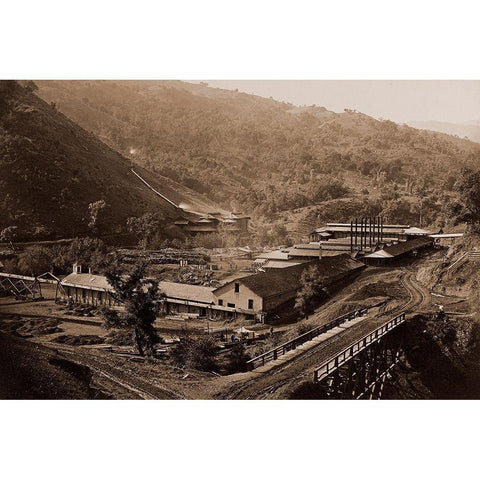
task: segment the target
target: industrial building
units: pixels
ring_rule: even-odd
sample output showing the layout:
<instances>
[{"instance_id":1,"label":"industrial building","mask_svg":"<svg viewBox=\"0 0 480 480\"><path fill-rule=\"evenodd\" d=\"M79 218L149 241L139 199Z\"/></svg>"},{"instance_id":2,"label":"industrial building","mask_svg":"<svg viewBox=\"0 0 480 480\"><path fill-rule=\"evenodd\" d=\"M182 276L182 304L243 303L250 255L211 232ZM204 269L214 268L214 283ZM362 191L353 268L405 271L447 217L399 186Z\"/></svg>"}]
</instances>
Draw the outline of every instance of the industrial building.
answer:
<instances>
[{"instance_id":1,"label":"industrial building","mask_svg":"<svg viewBox=\"0 0 480 480\"><path fill-rule=\"evenodd\" d=\"M301 286L301 279L302 273L313 265L317 267L323 287L333 287L364 267L363 264L353 259L347 253L315 260L283 268L278 268L237 279L217 288L214 292L215 304L226 305L233 308L240 308L243 313L252 312L256 317L260 316L270 323L278 317L292 312L297 292Z\"/></svg>"},{"instance_id":2,"label":"industrial building","mask_svg":"<svg viewBox=\"0 0 480 480\"><path fill-rule=\"evenodd\" d=\"M368 265L377 266L394 265L403 260L409 256L416 256L418 252L432 246L434 241L433 239L428 236L424 236L387 246L373 253L364 256L362 260Z\"/></svg>"},{"instance_id":3,"label":"industrial building","mask_svg":"<svg viewBox=\"0 0 480 480\"><path fill-rule=\"evenodd\" d=\"M81 267L75 264L73 273L69 274L58 284L56 294L56 300L60 299L64 301L72 301L76 303L88 304L98 306L119 306L120 304L114 297L112 288L104 276L87 273L81 273Z\"/></svg>"},{"instance_id":4,"label":"industrial building","mask_svg":"<svg viewBox=\"0 0 480 480\"><path fill-rule=\"evenodd\" d=\"M382 220L375 217L372 219L362 219L358 222L353 221L349 223L328 223L323 227L314 230L309 234L310 241L315 242L359 236L376 239L381 239L387 241L400 241L419 236L424 236L432 234L433 232L420 228L402 224L384 224Z\"/></svg>"},{"instance_id":5,"label":"industrial building","mask_svg":"<svg viewBox=\"0 0 480 480\"><path fill-rule=\"evenodd\" d=\"M245 215L225 212L198 213L185 210L181 210L181 217L174 221L175 225L183 230L186 234L193 235L212 234L219 233L222 229L240 235L248 233L249 223L250 217Z\"/></svg>"},{"instance_id":6,"label":"industrial building","mask_svg":"<svg viewBox=\"0 0 480 480\"><path fill-rule=\"evenodd\" d=\"M278 317L280 311L287 314L292 312L294 302L297 292L301 286L301 277L303 272L313 265L317 267L323 287L331 287L365 266L346 254L337 256L288 266L284 268L273 269L233 280L217 288L163 281L159 283L159 289L164 295L162 302L163 313L170 315L189 315L213 319L241 318L258 322L269 321ZM74 271L60 282L57 289L57 299L95 305L121 306L115 298L113 290L104 276Z\"/></svg>"}]
</instances>

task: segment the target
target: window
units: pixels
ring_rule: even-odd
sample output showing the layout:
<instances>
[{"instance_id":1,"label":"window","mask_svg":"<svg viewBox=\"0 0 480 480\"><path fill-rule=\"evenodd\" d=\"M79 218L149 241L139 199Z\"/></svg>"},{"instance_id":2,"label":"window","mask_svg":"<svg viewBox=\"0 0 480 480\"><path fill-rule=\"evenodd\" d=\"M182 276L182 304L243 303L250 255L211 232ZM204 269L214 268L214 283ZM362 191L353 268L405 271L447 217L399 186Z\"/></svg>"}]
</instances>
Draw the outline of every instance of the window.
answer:
<instances>
[{"instance_id":1,"label":"window","mask_svg":"<svg viewBox=\"0 0 480 480\"><path fill-rule=\"evenodd\" d=\"M219 299L218 301L218 305L221 306L223 306L223 299Z\"/></svg>"},{"instance_id":2,"label":"window","mask_svg":"<svg viewBox=\"0 0 480 480\"><path fill-rule=\"evenodd\" d=\"M227 306L231 308L235 308L235 304L231 303L228 303Z\"/></svg>"},{"instance_id":3,"label":"window","mask_svg":"<svg viewBox=\"0 0 480 480\"><path fill-rule=\"evenodd\" d=\"M240 285L239 283L235 283L235 293L239 293Z\"/></svg>"},{"instance_id":4,"label":"window","mask_svg":"<svg viewBox=\"0 0 480 480\"><path fill-rule=\"evenodd\" d=\"M250 310L254 308L254 303L253 299L248 299L248 309L250 309Z\"/></svg>"}]
</instances>

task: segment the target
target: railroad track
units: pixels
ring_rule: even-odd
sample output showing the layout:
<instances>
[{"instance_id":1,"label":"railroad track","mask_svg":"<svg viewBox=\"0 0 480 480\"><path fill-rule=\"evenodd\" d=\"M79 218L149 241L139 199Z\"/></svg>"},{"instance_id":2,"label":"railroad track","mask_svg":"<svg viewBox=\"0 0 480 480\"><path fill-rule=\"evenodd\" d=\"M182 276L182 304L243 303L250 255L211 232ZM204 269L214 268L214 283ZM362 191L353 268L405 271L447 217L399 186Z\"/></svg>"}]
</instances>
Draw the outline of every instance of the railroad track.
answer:
<instances>
[{"instance_id":1,"label":"railroad track","mask_svg":"<svg viewBox=\"0 0 480 480\"><path fill-rule=\"evenodd\" d=\"M402 284L409 293L410 297L409 301L401 307L404 310L411 310L415 307L418 307L422 305L427 302L427 297L421 287L417 286L415 281L413 280L414 272L408 271L402 276L400 280Z\"/></svg>"},{"instance_id":2,"label":"railroad track","mask_svg":"<svg viewBox=\"0 0 480 480\"><path fill-rule=\"evenodd\" d=\"M281 375L289 370L295 370L292 366L297 362L308 364L308 360L314 356L318 356L321 351L328 352L335 343L340 343L344 339L352 338L361 335L366 334L378 327L384 317L389 317L401 311L407 311L411 312L420 306L424 305L429 299L422 288L415 283L413 271L407 270L403 271L399 279L403 287L407 290L409 297L407 301L387 311L380 312L372 317L365 323L361 323L326 340L317 346L310 349L288 362L273 368L267 373L270 378ZM262 379L266 378L265 374L257 374L250 379L239 385L238 384L225 391L218 394L219 398L238 398L255 399L268 397L280 388L293 381L297 383L303 378L310 378L308 365L302 371L296 372L292 371L292 377L281 377L265 386L254 391L250 394L248 390L253 387Z\"/></svg>"}]
</instances>

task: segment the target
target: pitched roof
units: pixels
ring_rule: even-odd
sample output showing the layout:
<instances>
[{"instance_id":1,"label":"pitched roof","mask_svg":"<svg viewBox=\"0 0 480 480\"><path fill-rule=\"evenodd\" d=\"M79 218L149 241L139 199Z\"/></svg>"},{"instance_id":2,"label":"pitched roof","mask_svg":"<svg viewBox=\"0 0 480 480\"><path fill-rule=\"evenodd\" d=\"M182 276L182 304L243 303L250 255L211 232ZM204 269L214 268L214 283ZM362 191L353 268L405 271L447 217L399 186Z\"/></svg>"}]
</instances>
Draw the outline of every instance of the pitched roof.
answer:
<instances>
[{"instance_id":1,"label":"pitched roof","mask_svg":"<svg viewBox=\"0 0 480 480\"><path fill-rule=\"evenodd\" d=\"M429 238L415 238L417 239L410 240L389 246L384 248L385 251L391 255L396 256L412 251L418 248L424 247L432 243L432 240Z\"/></svg>"},{"instance_id":2,"label":"pitched roof","mask_svg":"<svg viewBox=\"0 0 480 480\"><path fill-rule=\"evenodd\" d=\"M404 254L412 251L418 248L424 247L432 243L432 239L423 237L422 237L388 246L383 249L366 256L366 257L371 258L390 258Z\"/></svg>"},{"instance_id":3,"label":"pitched roof","mask_svg":"<svg viewBox=\"0 0 480 480\"><path fill-rule=\"evenodd\" d=\"M160 291L164 293L169 298L173 298L203 303L213 303L213 297L212 293L215 288L209 287L162 281L159 284Z\"/></svg>"},{"instance_id":4,"label":"pitched roof","mask_svg":"<svg viewBox=\"0 0 480 480\"><path fill-rule=\"evenodd\" d=\"M429 235L430 237L435 239L446 238L454 238L463 237L464 235L464 233L445 233L441 234L435 234Z\"/></svg>"},{"instance_id":5,"label":"pitched roof","mask_svg":"<svg viewBox=\"0 0 480 480\"><path fill-rule=\"evenodd\" d=\"M434 233L417 227L411 227L409 228L404 230L404 233L408 235L427 235L432 233Z\"/></svg>"},{"instance_id":6,"label":"pitched roof","mask_svg":"<svg viewBox=\"0 0 480 480\"><path fill-rule=\"evenodd\" d=\"M72 273L62 279L61 284L67 286L71 286L84 288L92 290L111 291L113 290L106 277L104 276L85 273Z\"/></svg>"},{"instance_id":7,"label":"pitched roof","mask_svg":"<svg viewBox=\"0 0 480 480\"><path fill-rule=\"evenodd\" d=\"M287 261L267 259L263 264L263 268L287 268L293 266L298 265L302 263L301 261Z\"/></svg>"},{"instance_id":8,"label":"pitched roof","mask_svg":"<svg viewBox=\"0 0 480 480\"><path fill-rule=\"evenodd\" d=\"M347 254L343 254L324 258L320 260L305 263L285 268L274 269L264 272L240 278L226 284L228 285L234 282L240 283L248 288L259 296L265 298L290 292L294 292L300 288L301 284L301 276L304 270L313 265L317 265L322 282L328 285L341 278L346 274L365 266L363 264L353 259ZM216 292L226 286L225 285L215 290Z\"/></svg>"},{"instance_id":9,"label":"pitched roof","mask_svg":"<svg viewBox=\"0 0 480 480\"><path fill-rule=\"evenodd\" d=\"M291 249L289 253L289 257L305 257L316 258L320 258L320 250L318 247L316 250L300 248L293 248L295 249Z\"/></svg>"},{"instance_id":10,"label":"pitched roof","mask_svg":"<svg viewBox=\"0 0 480 480\"><path fill-rule=\"evenodd\" d=\"M276 250L274 251L268 252L260 254L257 258L258 259L265 259L284 260L288 260L288 255L289 255L288 251Z\"/></svg>"},{"instance_id":11,"label":"pitched roof","mask_svg":"<svg viewBox=\"0 0 480 480\"><path fill-rule=\"evenodd\" d=\"M393 258L393 255L389 254L389 253L382 249L383 250L378 250L378 251L368 255L366 255L366 257L371 258Z\"/></svg>"}]
</instances>

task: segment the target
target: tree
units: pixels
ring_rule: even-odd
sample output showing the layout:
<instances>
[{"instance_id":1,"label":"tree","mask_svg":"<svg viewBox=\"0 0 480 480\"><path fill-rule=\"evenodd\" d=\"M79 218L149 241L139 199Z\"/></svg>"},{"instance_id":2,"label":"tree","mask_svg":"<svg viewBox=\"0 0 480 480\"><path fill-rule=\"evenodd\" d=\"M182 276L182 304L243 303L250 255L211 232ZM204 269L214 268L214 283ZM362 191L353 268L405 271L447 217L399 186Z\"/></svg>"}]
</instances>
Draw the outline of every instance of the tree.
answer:
<instances>
[{"instance_id":1,"label":"tree","mask_svg":"<svg viewBox=\"0 0 480 480\"><path fill-rule=\"evenodd\" d=\"M64 271L69 271L74 263L78 263L83 265L87 265L95 271L100 271L105 267L108 251L107 247L101 239L88 237L82 237L78 238L74 238L72 242L67 246L62 245L55 248L55 259L54 263L57 268Z\"/></svg>"},{"instance_id":2,"label":"tree","mask_svg":"<svg viewBox=\"0 0 480 480\"><path fill-rule=\"evenodd\" d=\"M14 241L17 235L18 226L9 226L0 231L0 241L3 242L9 242L9 243Z\"/></svg>"},{"instance_id":3,"label":"tree","mask_svg":"<svg viewBox=\"0 0 480 480\"><path fill-rule=\"evenodd\" d=\"M238 344L233 346L229 355L227 367L229 373L243 372L247 371L247 363L249 359L250 361L250 356L246 353L245 348L242 344Z\"/></svg>"},{"instance_id":4,"label":"tree","mask_svg":"<svg viewBox=\"0 0 480 480\"><path fill-rule=\"evenodd\" d=\"M26 275L37 276L51 270L53 263L53 255L51 249L37 245L26 248L18 257L18 268L19 272Z\"/></svg>"},{"instance_id":5,"label":"tree","mask_svg":"<svg viewBox=\"0 0 480 480\"><path fill-rule=\"evenodd\" d=\"M214 338L208 335L195 339L187 335L182 340L180 344L176 346L172 353L172 357L175 362L180 365L184 365L190 368L205 371L212 371L217 369L216 357L217 347Z\"/></svg>"},{"instance_id":6,"label":"tree","mask_svg":"<svg viewBox=\"0 0 480 480\"><path fill-rule=\"evenodd\" d=\"M298 290L294 307L300 309L300 310L307 320L308 319L308 315L312 313L316 302L320 296L323 288L320 274L317 265L313 265L302 272L301 279L301 288Z\"/></svg>"},{"instance_id":7,"label":"tree","mask_svg":"<svg viewBox=\"0 0 480 480\"><path fill-rule=\"evenodd\" d=\"M100 200L95 202L90 203L88 208L89 212L89 221L88 226L92 231L96 231L98 218L101 212L105 209L106 205L106 203L104 200Z\"/></svg>"},{"instance_id":8,"label":"tree","mask_svg":"<svg viewBox=\"0 0 480 480\"><path fill-rule=\"evenodd\" d=\"M480 170L474 170L467 168L463 168L459 177L459 178L455 184L455 189L460 195L456 221L459 222L467 222L473 232L480 232Z\"/></svg>"},{"instance_id":9,"label":"tree","mask_svg":"<svg viewBox=\"0 0 480 480\"><path fill-rule=\"evenodd\" d=\"M130 217L127 221L127 229L137 237L138 244L141 248L146 249L149 247L156 236L160 236L162 218L158 214L148 213L140 217Z\"/></svg>"},{"instance_id":10,"label":"tree","mask_svg":"<svg viewBox=\"0 0 480 480\"><path fill-rule=\"evenodd\" d=\"M31 80L28 80L23 83L23 87L28 91L31 92L37 91L38 89L38 87L35 82Z\"/></svg>"},{"instance_id":11,"label":"tree","mask_svg":"<svg viewBox=\"0 0 480 480\"><path fill-rule=\"evenodd\" d=\"M156 280L145 278L147 264L143 262L136 264L130 272L126 272L118 266L118 262L114 261L106 274L107 279L114 291L113 295L125 308L123 312L106 308L102 311L105 329L124 329L132 332L140 356L152 356L154 352L154 346L159 340L154 325L160 303L163 297Z\"/></svg>"}]
</instances>

